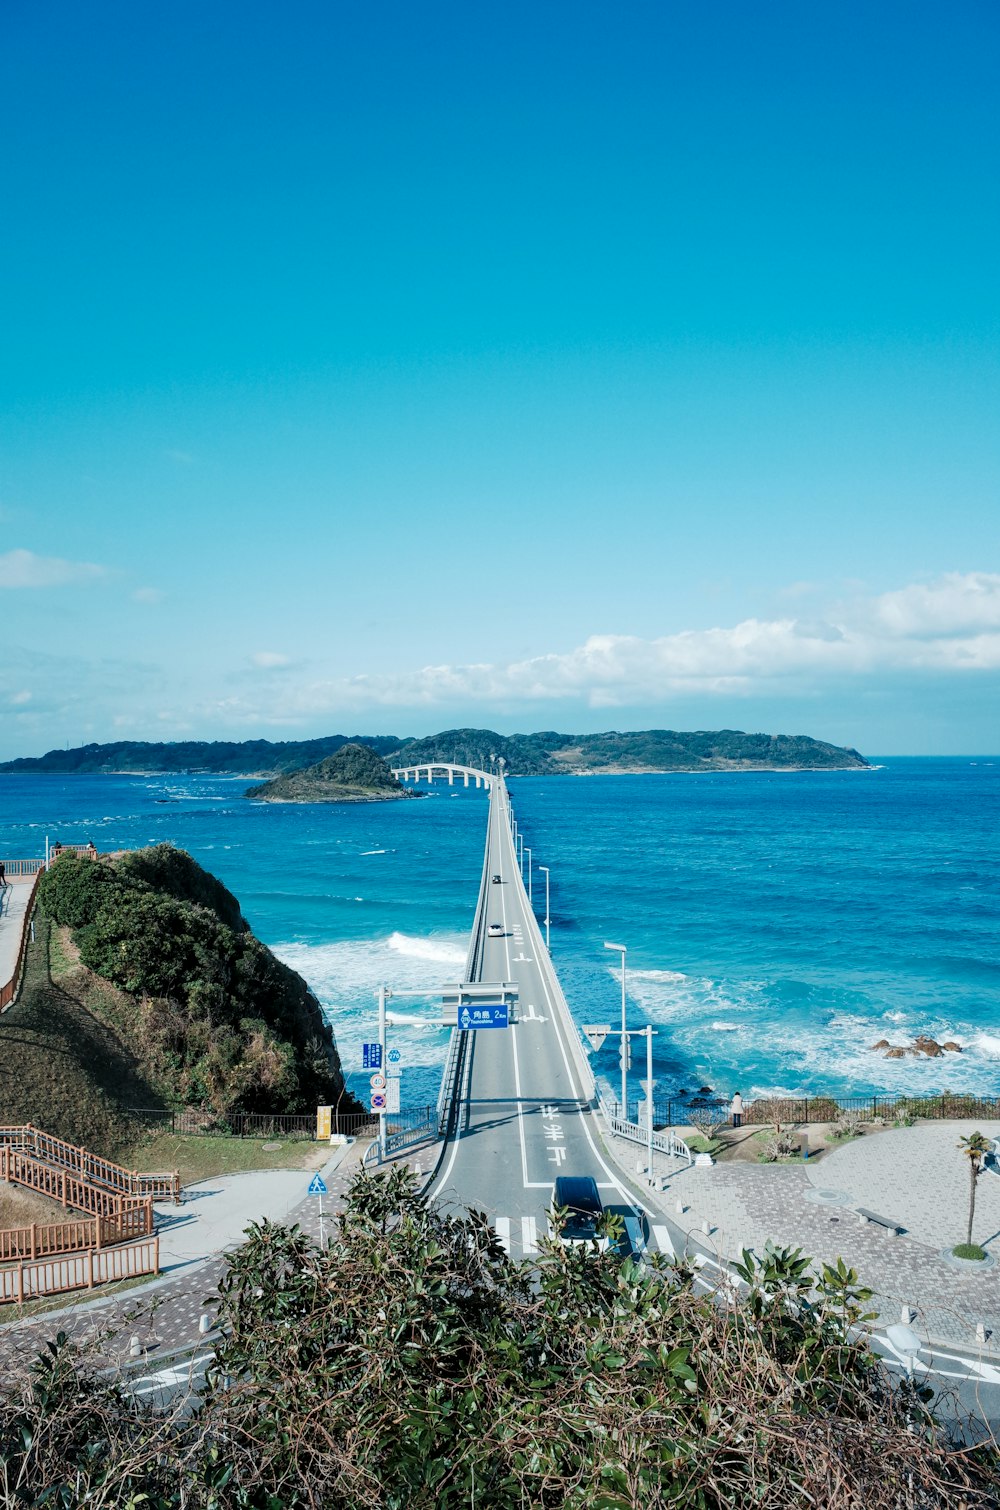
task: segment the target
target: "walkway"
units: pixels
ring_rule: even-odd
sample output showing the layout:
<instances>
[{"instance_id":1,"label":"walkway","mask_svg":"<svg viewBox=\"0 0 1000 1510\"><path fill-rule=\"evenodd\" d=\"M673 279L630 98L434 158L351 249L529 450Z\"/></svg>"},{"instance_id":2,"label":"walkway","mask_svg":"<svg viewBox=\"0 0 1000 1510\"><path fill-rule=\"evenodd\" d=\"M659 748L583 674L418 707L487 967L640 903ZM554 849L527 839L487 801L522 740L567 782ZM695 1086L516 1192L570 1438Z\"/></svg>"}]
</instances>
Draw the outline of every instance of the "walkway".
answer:
<instances>
[{"instance_id":1,"label":"walkway","mask_svg":"<svg viewBox=\"0 0 1000 1510\"><path fill-rule=\"evenodd\" d=\"M0 986L5 985L12 977L17 966L24 915L34 882L34 876L12 878L0 891Z\"/></svg>"},{"instance_id":2,"label":"walkway","mask_svg":"<svg viewBox=\"0 0 1000 1510\"><path fill-rule=\"evenodd\" d=\"M656 1170L667 1179L667 1189L653 1197L696 1245L726 1261L738 1257L745 1246L761 1254L767 1241L799 1247L819 1261L834 1262L839 1256L858 1271L860 1281L875 1291L873 1306L884 1323L898 1322L904 1305L916 1311L915 1328L929 1339L975 1347L978 1324L991 1331L990 1350L1000 1350L1000 1263L988 1273L953 1269L941 1256L941 1250L965 1239L970 1181L956 1143L977 1128L989 1137L1000 1136L1000 1123L954 1121L868 1134L805 1164L785 1165L724 1162L709 1168L680 1168L678 1162L657 1158ZM978 1182L974 1237L1000 1260L1000 1177L987 1170ZM896 1238L873 1224L863 1224L851 1208L861 1206L895 1220L907 1230ZM639 1149L619 1142L615 1153L634 1168Z\"/></svg>"},{"instance_id":3,"label":"walkway","mask_svg":"<svg viewBox=\"0 0 1000 1510\"><path fill-rule=\"evenodd\" d=\"M0 1325L0 1361L12 1344L20 1354L26 1345L37 1346L60 1329L79 1337L94 1335L109 1327L117 1332L110 1345L109 1357L125 1360L132 1334L139 1335L142 1347L155 1358L197 1344L205 1299L214 1291L224 1266L224 1252L240 1243L249 1223L266 1219L296 1224L318 1239L319 1200L306 1196L313 1169L263 1171L222 1176L184 1188L182 1206L156 1206L162 1273L160 1279L111 1297L51 1310L35 1318ZM359 1145L346 1145L333 1149L321 1172L330 1194L324 1200L324 1215L333 1215L360 1161ZM133 1319L137 1309L142 1311L142 1321Z\"/></svg>"}]
</instances>

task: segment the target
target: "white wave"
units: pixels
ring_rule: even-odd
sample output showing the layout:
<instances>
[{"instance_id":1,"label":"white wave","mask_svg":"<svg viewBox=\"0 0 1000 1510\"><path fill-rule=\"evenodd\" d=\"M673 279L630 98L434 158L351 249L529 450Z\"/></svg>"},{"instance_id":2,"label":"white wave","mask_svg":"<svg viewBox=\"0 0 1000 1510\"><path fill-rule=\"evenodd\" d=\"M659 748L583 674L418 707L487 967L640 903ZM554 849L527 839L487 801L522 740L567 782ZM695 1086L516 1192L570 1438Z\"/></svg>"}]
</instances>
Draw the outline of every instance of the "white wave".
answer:
<instances>
[{"instance_id":1,"label":"white wave","mask_svg":"<svg viewBox=\"0 0 1000 1510\"><path fill-rule=\"evenodd\" d=\"M627 982L638 981L667 984L686 981L690 978L685 973L676 971L651 969L627 969ZM620 969L611 968L611 972L616 978L620 978Z\"/></svg>"},{"instance_id":2,"label":"white wave","mask_svg":"<svg viewBox=\"0 0 1000 1510\"><path fill-rule=\"evenodd\" d=\"M723 1033L736 1032L740 1031L741 1025L736 1023L732 1023L723 1021L713 1021L711 1024L711 1030L718 1033Z\"/></svg>"},{"instance_id":3,"label":"white wave","mask_svg":"<svg viewBox=\"0 0 1000 1510\"><path fill-rule=\"evenodd\" d=\"M886 1020L899 1024L905 1021L907 1017L906 1013L902 1011L894 1011L888 1010L882 1013L882 1017Z\"/></svg>"},{"instance_id":4,"label":"white wave","mask_svg":"<svg viewBox=\"0 0 1000 1510\"><path fill-rule=\"evenodd\" d=\"M384 849L373 849L368 851L359 852L360 857L383 854L388 852Z\"/></svg>"},{"instance_id":5,"label":"white wave","mask_svg":"<svg viewBox=\"0 0 1000 1510\"><path fill-rule=\"evenodd\" d=\"M1000 1037L980 1031L973 1039L969 1047L973 1052L977 1052L983 1057L990 1060L1000 1060Z\"/></svg>"},{"instance_id":6,"label":"white wave","mask_svg":"<svg viewBox=\"0 0 1000 1510\"><path fill-rule=\"evenodd\" d=\"M464 947L436 938L423 938L411 936L400 932L393 932L388 939L388 948L400 955L431 962L464 965L467 951Z\"/></svg>"}]
</instances>

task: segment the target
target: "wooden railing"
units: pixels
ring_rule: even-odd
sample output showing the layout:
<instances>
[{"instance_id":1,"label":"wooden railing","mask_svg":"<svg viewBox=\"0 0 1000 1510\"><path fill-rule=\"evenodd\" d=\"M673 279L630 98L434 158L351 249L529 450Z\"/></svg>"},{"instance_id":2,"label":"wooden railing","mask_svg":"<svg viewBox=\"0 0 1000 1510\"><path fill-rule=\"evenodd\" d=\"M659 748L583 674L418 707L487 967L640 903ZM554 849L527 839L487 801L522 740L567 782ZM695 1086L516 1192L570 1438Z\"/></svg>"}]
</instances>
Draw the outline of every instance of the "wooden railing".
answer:
<instances>
[{"instance_id":1,"label":"wooden railing","mask_svg":"<svg viewBox=\"0 0 1000 1510\"><path fill-rule=\"evenodd\" d=\"M0 1304L12 1302L20 1304L37 1297L69 1291L92 1288L98 1285L159 1272L159 1239L155 1236L134 1243L105 1249L89 1248L82 1252L60 1258L31 1261L20 1260L9 1268L0 1268Z\"/></svg>"},{"instance_id":2,"label":"wooden railing","mask_svg":"<svg viewBox=\"0 0 1000 1510\"><path fill-rule=\"evenodd\" d=\"M9 859L3 862L7 878L33 876L45 868L45 858L33 858L25 859Z\"/></svg>"},{"instance_id":3,"label":"wooden railing","mask_svg":"<svg viewBox=\"0 0 1000 1510\"><path fill-rule=\"evenodd\" d=\"M148 1174L131 1171L29 1126L0 1127L0 1177L10 1179L57 1199L65 1206L95 1214L110 1215L119 1212L124 1197L166 1199L180 1203L180 1180L177 1171Z\"/></svg>"},{"instance_id":4,"label":"wooden railing","mask_svg":"<svg viewBox=\"0 0 1000 1510\"><path fill-rule=\"evenodd\" d=\"M30 923L42 870L35 872L35 877L24 912L21 925L21 936L17 959L13 973L9 981L0 986L0 1012L4 1012L18 994L22 977L30 934Z\"/></svg>"},{"instance_id":5,"label":"wooden railing","mask_svg":"<svg viewBox=\"0 0 1000 1510\"><path fill-rule=\"evenodd\" d=\"M50 1173L64 1173L89 1186L120 1195L137 1196L180 1201L180 1181L177 1171L149 1173L134 1171L29 1125L0 1126L0 1147L26 1155L48 1168ZM62 1200L63 1204L90 1211L104 1210L94 1205L80 1206L77 1202Z\"/></svg>"},{"instance_id":6,"label":"wooden railing","mask_svg":"<svg viewBox=\"0 0 1000 1510\"><path fill-rule=\"evenodd\" d=\"M19 1260L34 1260L58 1254L65 1255L92 1248L99 1249L153 1235L154 1217L151 1197L141 1198L122 1198L122 1210L113 1216L103 1216L66 1222L43 1224L36 1223L18 1228L0 1229L0 1264Z\"/></svg>"}]
</instances>

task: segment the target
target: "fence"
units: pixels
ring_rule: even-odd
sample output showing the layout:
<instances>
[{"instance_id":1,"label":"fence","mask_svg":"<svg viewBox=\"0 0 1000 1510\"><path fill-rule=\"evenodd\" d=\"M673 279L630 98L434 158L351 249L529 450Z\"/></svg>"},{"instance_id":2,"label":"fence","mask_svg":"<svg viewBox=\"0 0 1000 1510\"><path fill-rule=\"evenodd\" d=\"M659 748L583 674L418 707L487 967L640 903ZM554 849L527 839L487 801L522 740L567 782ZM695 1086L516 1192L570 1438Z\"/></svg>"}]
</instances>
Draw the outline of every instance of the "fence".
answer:
<instances>
[{"instance_id":1,"label":"fence","mask_svg":"<svg viewBox=\"0 0 1000 1510\"><path fill-rule=\"evenodd\" d=\"M180 1202L180 1185L178 1172L144 1173L132 1171L78 1146L70 1144L29 1124L24 1126L0 1126L0 1155L6 1168L13 1169L17 1160L25 1160L23 1183L61 1200L62 1204L104 1215L110 1214L110 1209L97 1198L109 1195L150 1197ZM68 1180L77 1199L67 1199ZM18 1179L17 1175L8 1172L4 1178Z\"/></svg>"},{"instance_id":2,"label":"fence","mask_svg":"<svg viewBox=\"0 0 1000 1510\"><path fill-rule=\"evenodd\" d=\"M39 881L42 871L40 869L34 873L35 877L23 915L21 927L21 936L16 964L10 980L0 987L0 1012L5 1011L18 994L23 973L30 935L30 927Z\"/></svg>"},{"instance_id":3,"label":"fence","mask_svg":"<svg viewBox=\"0 0 1000 1510\"><path fill-rule=\"evenodd\" d=\"M43 870L45 865L44 857L35 859L15 859L3 861L7 878L33 876Z\"/></svg>"},{"instance_id":4,"label":"fence","mask_svg":"<svg viewBox=\"0 0 1000 1510\"><path fill-rule=\"evenodd\" d=\"M622 1117L620 1104L606 1099L598 1090L598 1106L612 1134L648 1149L650 1140L648 1124L642 1124L637 1120ZM671 1157L684 1158L690 1166L694 1161L692 1153L687 1144L671 1131L654 1128L652 1136L652 1149Z\"/></svg>"},{"instance_id":5,"label":"fence","mask_svg":"<svg viewBox=\"0 0 1000 1510\"><path fill-rule=\"evenodd\" d=\"M154 1236L135 1243L104 1249L89 1248L78 1255L32 1261L20 1260L9 1268L0 1268L0 1303L17 1303L52 1294L81 1289L91 1289L98 1285L159 1272L159 1238Z\"/></svg>"},{"instance_id":6,"label":"fence","mask_svg":"<svg viewBox=\"0 0 1000 1510\"><path fill-rule=\"evenodd\" d=\"M390 1156L409 1146L434 1139L439 1136L439 1118L437 1108L428 1107L422 1120L414 1122L407 1126L391 1131L387 1128L384 1151L386 1156ZM364 1162L367 1164L379 1161L380 1147L376 1139L366 1151Z\"/></svg>"},{"instance_id":7,"label":"fence","mask_svg":"<svg viewBox=\"0 0 1000 1510\"><path fill-rule=\"evenodd\" d=\"M206 1111L194 1108L172 1110L153 1108L130 1108L127 1114L149 1128L185 1135L212 1135L248 1138L300 1137L314 1140L316 1135L316 1113L262 1114L235 1114L227 1119L221 1119ZM357 1137L376 1136L380 1118L372 1113L336 1114L331 1115L331 1134ZM400 1131L424 1122L435 1108L418 1107L387 1114L387 1124Z\"/></svg>"},{"instance_id":8,"label":"fence","mask_svg":"<svg viewBox=\"0 0 1000 1510\"><path fill-rule=\"evenodd\" d=\"M980 1117L1000 1120L1000 1097L954 1094L912 1096L902 1093L838 1097L821 1095L799 1098L771 1098L743 1102L743 1125L766 1125L777 1121L804 1125L834 1121L843 1113L852 1113L867 1121L880 1120L892 1121L904 1112L916 1118L952 1120ZM718 1123L728 1121L730 1104L728 1097L698 1099L695 1103L678 1100L654 1101L654 1127L691 1126L700 1121ZM640 1103L629 1101L626 1120L644 1122L645 1112L640 1110ZM616 1116L622 1116L621 1104L616 1098L610 1103Z\"/></svg>"},{"instance_id":9,"label":"fence","mask_svg":"<svg viewBox=\"0 0 1000 1510\"><path fill-rule=\"evenodd\" d=\"M113 1217L98 1216L88 1219L46 1224L33 1223L28 1227L0 1229L0 1264L18 1260L34 1260L56 1254L65 1255L91 1248L99 1249L154 1234L154 1220L151 1198L123 1198L130 1203Z\"/></svg>"}]
</instances>

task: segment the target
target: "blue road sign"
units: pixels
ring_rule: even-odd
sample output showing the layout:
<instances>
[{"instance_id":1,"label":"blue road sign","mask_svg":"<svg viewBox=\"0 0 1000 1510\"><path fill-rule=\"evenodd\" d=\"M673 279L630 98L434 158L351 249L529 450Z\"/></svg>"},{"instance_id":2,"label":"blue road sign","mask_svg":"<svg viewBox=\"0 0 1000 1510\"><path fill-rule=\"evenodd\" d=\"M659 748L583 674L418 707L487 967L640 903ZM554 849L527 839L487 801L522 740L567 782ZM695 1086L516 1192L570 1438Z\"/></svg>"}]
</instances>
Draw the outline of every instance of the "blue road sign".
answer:
<instances>
[{"instance_id":1,"label":"blue road sign","mask_svg":"<svg viewBox=\"0 0 1000 1510\"><path fill-rule=\"evenodd\" d=\"M389 1062L394 1064L399 1062L401 1058L401 1053L399 1049L393 1048L388 1051L386 1056Z\"/></svg>"},{"instance_id":2,"label":"blue road sign","mask_svg":"<svg viewBox=\"0 0 1000 1510\"><path fill-rule=\"evenodd\" d=\"M465 1005L460 1008L458 1016L458 1027L463 1030L471 1030L489 1028L507 1028L509 1024L509 1010L508 1003L480 1003Z\"/></svg>"},{"instance_id":3,"label":"blue road sign","mask_svg":"<svg viewBox=\"0 0 1000 1510\"><path fill-rule=\"evenodd\" d=\"M378 1042L364 1043L362 1047L363 1069L370 1070L380 1070L382 1066L382 1045Z\"/></svg>"},{"instance_id":4,"label":"blue road sign","mask_svg":"<svg viewBox=\"0 0 1000 1510\"><path fill-rule=\"evenodd\" d=\"M313 1177L308 1187L308 1195L321 1196L328 1193L327 1187L320 1174L316 1173Z\"/></svg>"}]
</instances>

